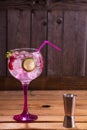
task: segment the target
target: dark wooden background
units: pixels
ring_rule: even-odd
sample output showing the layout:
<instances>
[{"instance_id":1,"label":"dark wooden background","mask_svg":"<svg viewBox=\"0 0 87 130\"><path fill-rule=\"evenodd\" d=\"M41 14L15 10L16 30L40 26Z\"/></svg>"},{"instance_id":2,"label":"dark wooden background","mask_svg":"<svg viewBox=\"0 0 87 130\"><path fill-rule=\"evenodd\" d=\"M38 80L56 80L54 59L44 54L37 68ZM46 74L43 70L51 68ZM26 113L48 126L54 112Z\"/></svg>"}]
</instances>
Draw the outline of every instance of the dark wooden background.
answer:
<instances>
[{"instance_id":1,"label":"dark wooden background","mask_svg":"<svg viewBox=\"0 0 87 130\"><path fill-rule=\"evenodd\" d=\"M55 76L59 77L70 76L87 76L87 0L66 0L53 0L4 0L0 0L0 62L1 60L0 67L0 76L6 76L6 78L9 74L7 68L7 62L6 57L5 55L8 50L16 48L29 47L37 48L46 39L47 39L55 44L61 48L62 48L62 52L58 52L54 49L48 46L45 46L42 51L42 53L44 57L45 66L44 67L43 76Z\"/></svg>"}]
</instances>

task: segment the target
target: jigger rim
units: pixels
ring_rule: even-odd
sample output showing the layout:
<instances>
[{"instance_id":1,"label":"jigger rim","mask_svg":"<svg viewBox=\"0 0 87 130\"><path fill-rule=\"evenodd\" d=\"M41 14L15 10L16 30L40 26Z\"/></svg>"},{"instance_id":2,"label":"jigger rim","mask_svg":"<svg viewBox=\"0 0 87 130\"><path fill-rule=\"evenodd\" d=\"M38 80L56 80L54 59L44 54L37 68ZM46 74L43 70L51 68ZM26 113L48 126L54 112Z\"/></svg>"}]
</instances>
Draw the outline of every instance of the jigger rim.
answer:
<instances>
[{"instance_id":1,"label":"jigger rim","mask_svg":"<svg viewBox=\"0 0 87 130\"><path fill-rule=\"evenodd\" d=\"M65 97L69 97L67 98L78 96L75 94L70 93L66 93L62 95Z\"/></svg>"}]
</instances>

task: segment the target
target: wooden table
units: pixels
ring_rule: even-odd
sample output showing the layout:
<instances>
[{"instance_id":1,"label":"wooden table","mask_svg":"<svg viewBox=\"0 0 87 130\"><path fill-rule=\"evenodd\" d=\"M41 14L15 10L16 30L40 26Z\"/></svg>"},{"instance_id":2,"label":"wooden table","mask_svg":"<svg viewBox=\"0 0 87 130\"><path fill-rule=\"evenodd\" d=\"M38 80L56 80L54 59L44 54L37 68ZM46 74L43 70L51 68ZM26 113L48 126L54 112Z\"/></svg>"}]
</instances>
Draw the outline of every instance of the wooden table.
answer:
<instances>
[{"instance_id":1,"label":"wooden table","mask_svg":"<svg viewBox=\"0 0 87 130\"><path fill-rule=\"evenodd\" d=\"M62 130L67 129L63 127L64 112L63 105L63 94L66 93L72 93L77 94L76 100L75 117L75 130L87 130L87 90L64 90L58 90L56 91L28 91L28 105L30 113L36 114L38 115L38 119L34 122L30 123L19 123L13 120L13 118L12 118L14 114L18 114L22 112L23 104L23 92L21 91L0 91L0 130L19 130L19 129L23 130L27 129L32 130ZM50 107L42 107L48 105Z\"/></svg>"}]
</instances>

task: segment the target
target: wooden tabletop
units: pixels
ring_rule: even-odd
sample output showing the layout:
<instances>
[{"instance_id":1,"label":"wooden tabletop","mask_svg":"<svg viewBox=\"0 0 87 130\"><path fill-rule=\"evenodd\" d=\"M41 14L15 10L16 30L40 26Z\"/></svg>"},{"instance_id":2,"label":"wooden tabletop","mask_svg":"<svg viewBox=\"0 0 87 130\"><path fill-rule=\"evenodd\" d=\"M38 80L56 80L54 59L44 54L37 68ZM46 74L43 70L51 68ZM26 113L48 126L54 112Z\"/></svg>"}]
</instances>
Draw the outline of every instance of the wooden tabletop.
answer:
<instances>
[{"instance_id":1,"label":"wooden tabletop","mask_svg":"<svg viewBox=\"0 0 87 130\"><path fill-rule=\"evenodd\" d=\"M13 120L13 115L21 113L23 108L23 92L21 91L0 91L0 130L19 130L19 129L23 130L27 129L32 130L61 130L68 129L63 127L64 114L63 101L63 94L66 93L72 93L77 94L76 100L75 115L75 126L74 130L87 130L87 90L61 90L57 90L55 91L28 91L28 105L29 111L30 113L38 115L38 119L34 122L30 123L19 123ZM46 107L47 106L49 107Z\"/></svg>"}]
</instances>

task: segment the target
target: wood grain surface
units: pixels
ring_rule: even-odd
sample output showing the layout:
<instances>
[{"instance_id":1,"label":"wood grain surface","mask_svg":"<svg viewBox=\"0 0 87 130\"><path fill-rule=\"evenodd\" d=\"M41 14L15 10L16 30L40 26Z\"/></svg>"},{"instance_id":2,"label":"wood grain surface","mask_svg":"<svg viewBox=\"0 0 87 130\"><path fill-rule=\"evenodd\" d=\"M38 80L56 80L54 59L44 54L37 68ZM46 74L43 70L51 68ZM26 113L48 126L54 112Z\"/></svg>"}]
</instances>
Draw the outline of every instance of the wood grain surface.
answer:
<instances>
[{"instance_id":1,"label":"wood grain surface","mask_svg":"<svg viewBox=\"0 0 87 130\"><path fill-rule=\"evenodd\" d=\"M64 28L63 43L64 43L63 46L63 75L75 75L79 76L80 75L85 76L86 62L86 39L85 41L86 33L86 29L85 27L87 26L86 17L87 16L86 12L72 11L65 11L64 16Z\"/></svg>"},{"instance_id":2,"label":"wood grain surface","mask_svg":"<svg viewBox=\"0 0 87 130\"><path fill-rule=\"evenodd\" d=\"M48 12L48 37L49 41L50 41L59 47L62 48L62 44L63 30L63 12L61 11L53 10L55 11ZM53 47L48 46L48 62L47 75L51 75L62 76L62 52L59 52L52 48Z\"/></svg>"},{"instance_id":3,"label":"wood grain surface","mask_svg":"<svg viewBox=\"0 0 87 130\"><path fill-rule=\"evenodd\" d=\"M16 130L20 129L25 130L23 129L38 130L60 130L67 129L63 127L64 114L63 97L64 92L65 93L72 93L77 95L76 99L75 112L75 126L74 130L86 130L87 128L87 90L78 90L80 91L74 90L65 90L61 91L28 91L28 104L29 112L38 115L38 119L34 122L30 123L18 123L13 120L13 115L22 112L23 104L23 92L21 91L6 91L0 92L0 130L4 129L7 130ZM48 105L51 107L42 107L45 106Z\"/></svg>"},{"instance_id":4,"label":"wood grain surface","mask_svg":"<svg viewBox=\"0 0 87 130\"><path fill-rule=\"evenodd\" d=\"M12 10L8 10L8 48L7 48L8 50L16 48L20 48L21 46L21 48L30 47L30 29L31 31L30 26L31 26L30 23L30 11L28 10L14 10L10 9Z\"/></svg>"},{"instance_id":5,"label":"wood grain surface","mask_svg":"<svg viewBox=\"0 0 87 130\"><path fill-rule=\"evenodd\" d=\"M4 1L0 0L0 8L3 9L3 8L5 9L18 8L23 9L27 8L32 9L44 9L42 10L47 9L67 9L71 10L72 9L76 10L80 9L83 10L87 10L87 1L85 0L66 0L68 1L64 0L28 0L30 1L20 0L16 1L14 0L10 1L12 0L6 0Z\"/></svg>"},{"instance_id":6,"label":"wood grain surface","mask_svg":"<svg viewBox=\"0 0 87 130\"><path fill-rule=\"evenodd\" d=\"M63 77L49 76L45 77L47 76L42 76L34 80L30 83L29 88L31 90L81 90L79 89L83 90L86 90L87 88L87 77ZM0 90L22 90L21 83L19 81L12 77L0 77Z\"/></svg>"},{"instance_id":7,"label":"wood grain surface","mask_svg":"<svg viewBox=\"0 0 87 130\"><path fill-rule=\"evenodd\" d=\"M6 74L6 59L5 55L6 51L6 27L7 29L6 20L6 10L2 11L0 11L0 59L1 63L0 68L0 75L1 75L5 76Z\"/></svg>"}]
</instances>

